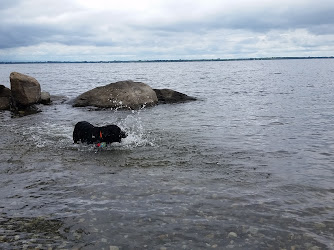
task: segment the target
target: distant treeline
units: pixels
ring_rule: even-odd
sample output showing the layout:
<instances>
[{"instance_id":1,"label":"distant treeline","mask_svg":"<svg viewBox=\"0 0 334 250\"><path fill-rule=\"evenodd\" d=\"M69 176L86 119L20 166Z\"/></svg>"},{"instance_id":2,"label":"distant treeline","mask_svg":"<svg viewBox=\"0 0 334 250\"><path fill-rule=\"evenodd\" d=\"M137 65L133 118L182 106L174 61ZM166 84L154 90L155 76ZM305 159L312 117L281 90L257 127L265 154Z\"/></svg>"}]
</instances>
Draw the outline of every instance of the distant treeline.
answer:
<instances>
[{"instance_id":1,"label":"distant treeline","mask_svg":"<svg viewBox=\"0 0 334 250\"><path fill-rule=\"evenodd\" d=\"M334 55L329 57L277 57L255 58L250 58L228 59L223 59L219 58L213 59L181 59L175 60L177 59L169 60L124 60L102 61L29 61L25 62L21 61L0 62L0 64L36 64L41 63L39 64L50 63L135 63L156 62L198 62L219 61L237 61L258 60L280 60L301 59L334 59Z\"/></svg>"}]
</instances>

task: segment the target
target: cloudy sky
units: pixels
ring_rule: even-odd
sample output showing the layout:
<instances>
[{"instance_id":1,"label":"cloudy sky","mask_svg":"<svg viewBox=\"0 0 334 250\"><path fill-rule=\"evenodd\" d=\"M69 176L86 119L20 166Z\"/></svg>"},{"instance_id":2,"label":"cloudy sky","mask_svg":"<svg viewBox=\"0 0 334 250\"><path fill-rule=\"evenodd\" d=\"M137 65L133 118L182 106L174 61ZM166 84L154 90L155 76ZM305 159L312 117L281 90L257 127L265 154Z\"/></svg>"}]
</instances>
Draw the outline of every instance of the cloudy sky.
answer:
<instances>
[{"instance_id":1,"label":"cloudy sky","mask_svg":"<svg viewBox=\"0 0 334 250\"><path fill-rule=\"evenodd\" d=\"M59 60L63 61L76 60L126 60L238 58L284 56L334 56L334 0L328 0L140 0L0 0L0 61L36 61Z\"/></svg>"}]
</instances>

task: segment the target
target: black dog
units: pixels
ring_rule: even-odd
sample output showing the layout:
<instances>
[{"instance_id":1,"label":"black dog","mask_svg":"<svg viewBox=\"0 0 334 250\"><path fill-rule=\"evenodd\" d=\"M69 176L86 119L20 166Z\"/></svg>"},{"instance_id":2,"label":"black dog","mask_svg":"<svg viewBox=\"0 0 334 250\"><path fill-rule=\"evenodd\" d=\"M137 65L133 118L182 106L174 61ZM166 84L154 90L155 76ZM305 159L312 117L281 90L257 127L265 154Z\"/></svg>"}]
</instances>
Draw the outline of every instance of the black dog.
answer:
<instances>
[{"instance_id":1,"label":"black dog","mask_svg":"<svg viewBox=\"0 0 334 250\"><path fill-rule=\"evenodd\" d=\"M121 142L121 139L127 137L127 134L123 131L116 125L109 125L101 127L96 127L88 122L85 121L81 121L76 124L73 133L73 137L74 143L78 143L80 141L83 143L91 144L96 143L104 142L108 144L109 144L113 142Z\"/></svg>"}]
</instances>

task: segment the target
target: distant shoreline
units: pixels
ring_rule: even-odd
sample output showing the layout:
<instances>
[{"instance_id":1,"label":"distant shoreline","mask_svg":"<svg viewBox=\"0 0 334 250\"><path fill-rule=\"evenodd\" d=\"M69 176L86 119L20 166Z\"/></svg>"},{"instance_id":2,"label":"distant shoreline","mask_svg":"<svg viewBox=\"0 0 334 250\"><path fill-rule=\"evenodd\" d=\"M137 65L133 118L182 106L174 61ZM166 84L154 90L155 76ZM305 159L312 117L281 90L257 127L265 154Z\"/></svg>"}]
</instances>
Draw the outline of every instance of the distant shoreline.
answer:
<instances>
[{"instance_id":1,"label":"distant shoreline","mask_svg":"<svg viewBox=\"0 0 334 250\"><path fill-rule=\"evenodd\" d=\"M241 61L262 60L275 60L308 59L334 59L334 55L329 57L277 57L255 58L250 58L228 59L223 59L219 58L215 59L179 59L163 60L165 59L159 60L124 60L102 61L26 61L28 62L20 61L6 61L0 62L0 64L35 64L68 63L141 63L162 62L200 62L221 61Z\"/></svg>"}]
</instances>

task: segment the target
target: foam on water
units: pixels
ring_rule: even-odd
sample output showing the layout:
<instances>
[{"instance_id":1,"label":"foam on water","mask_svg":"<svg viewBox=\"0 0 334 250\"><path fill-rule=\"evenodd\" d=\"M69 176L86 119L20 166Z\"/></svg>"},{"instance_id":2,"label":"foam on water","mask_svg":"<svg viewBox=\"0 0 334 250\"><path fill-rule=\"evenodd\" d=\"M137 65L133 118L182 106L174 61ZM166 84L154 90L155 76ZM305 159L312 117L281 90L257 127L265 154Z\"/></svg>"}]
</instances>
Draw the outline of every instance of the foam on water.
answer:
<instances>
[{"instance_id":1,"label":"foam on water","mask_svg":"<svg viewBox=\"0 0 334 250\"><path fill-rule=\"evenodd\" d=\"M56 147L61 147L68 144L72 140L71 131L71 127L65 125L57 124L46 122L42 122L41 124L29 127L24 129L23 134L27 140L30 140L36 147L40 148L47 147L52 145L56 145Z\"/></svg>"}]
</instances>

